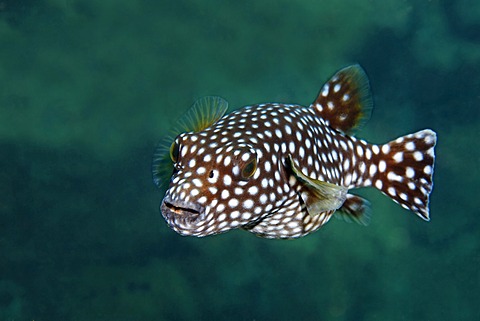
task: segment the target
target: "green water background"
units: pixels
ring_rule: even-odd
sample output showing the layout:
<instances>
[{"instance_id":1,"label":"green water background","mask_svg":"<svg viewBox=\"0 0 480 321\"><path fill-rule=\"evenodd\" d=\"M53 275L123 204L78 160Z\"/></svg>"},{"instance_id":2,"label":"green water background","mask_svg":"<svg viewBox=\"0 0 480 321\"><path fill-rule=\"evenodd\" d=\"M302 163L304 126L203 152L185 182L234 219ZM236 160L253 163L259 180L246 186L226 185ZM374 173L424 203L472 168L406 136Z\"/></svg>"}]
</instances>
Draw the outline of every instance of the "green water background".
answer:
<instances>
[{"instance_id":1,"label":"green water background","mask_svg":"<svg viewBox=\"0 0 480 321\"><path fill-rule=\"evenodd\" d=\"M479 205L480 22L480 2L472 0L407 1L401 0L260 1L120 0L2 0L0 10L0 320L383 320L480 320L480 259ZM438 131L437 158L431 202L431 221L427 224L374 190L361 191L373 203L373 220L368 228L333 220L313 235L294 241L263 240L241 230L203 239L181 237L168 228L157 208L164 192L153 187L150 171L151 157L156 144L171 124L199 97L216 94L226 98L232 109L259 102L293 102L307 105L314 99L321 85L335 70L357 61L368 71L376 105L370 122L357 136L378 144L425 127Z\"/></svg>"}]
</instances>

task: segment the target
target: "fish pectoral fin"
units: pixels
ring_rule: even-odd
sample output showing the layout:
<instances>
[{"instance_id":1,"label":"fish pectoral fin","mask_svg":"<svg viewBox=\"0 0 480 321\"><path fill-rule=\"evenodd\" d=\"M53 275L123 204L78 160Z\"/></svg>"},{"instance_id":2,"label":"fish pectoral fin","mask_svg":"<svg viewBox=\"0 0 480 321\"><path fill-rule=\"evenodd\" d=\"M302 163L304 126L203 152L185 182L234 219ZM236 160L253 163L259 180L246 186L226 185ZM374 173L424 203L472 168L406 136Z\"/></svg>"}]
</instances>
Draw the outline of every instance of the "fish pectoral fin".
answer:
<instances>
[{"instance_id":1,"label":"fish pectoral fin","mask_svg":"<svg viewBox=\"0 0 480 321\"><path fill-rule=\"evenodd\" d=\"M170 129L169 134L164 137L157 147L154 154L152 168L153 180L157 187L167 188L171 176L174 169L170 154L170 150L176 136L185 132L199 132L211 126L220 120L225 114L228 108L228 102L221 97L213 96L208 96L197 100L183 116L175 122L175 123Z\"/></svg>"},{"instance_id":2,"label":"fish pectoral fin","mask_svg":"<svg viewBox=\"0 0 480 321\"><path fill-rule=\"evenodd\" d=\"M365 226L370 223L371 215L371 209L369 201L361 197L350 194L346 194L346 199L342 206L336 211L334 216L347 222L354 222Z\"/></svg>"},{"instance_id":3,"label":"fish pectoral fin","mask_svg":"<svg viewBox=\"0 0 480 321\"><path fill-rule=\"evenodd\" d=\"M228 102L222 98L217 96L207 96L197 100L190 108L177 122L175 126L177 131L184 132L199 132L211 126L221 119L225 114L228 108Z\"/></svg>"},{"instance_id":4,"label":"fish pectoral fin","mask_svg":"<svg viewBox=\"0 0 480 321\"><path fill-rule=\"evenodd\" d=\"M345 187L311 178L302 173L300 169L295 164L291 155L289 155L288 160L293 173L299 182L301 182L306 188L305 190L300 192L300 196L305 204L308 212L312 217L326 211L336 210L342 206L346 199L348 189Z\"/></svg>"}]
</instances>

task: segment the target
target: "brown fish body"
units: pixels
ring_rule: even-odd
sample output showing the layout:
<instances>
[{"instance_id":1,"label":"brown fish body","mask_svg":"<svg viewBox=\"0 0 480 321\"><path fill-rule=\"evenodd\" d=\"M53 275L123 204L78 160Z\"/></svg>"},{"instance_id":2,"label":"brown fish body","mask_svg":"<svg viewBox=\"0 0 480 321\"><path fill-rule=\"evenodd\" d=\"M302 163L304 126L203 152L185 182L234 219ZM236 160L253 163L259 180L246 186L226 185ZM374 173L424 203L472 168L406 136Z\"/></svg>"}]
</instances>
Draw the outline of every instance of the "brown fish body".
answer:
<instances>
[{"instance_id":1,"label":"brown fish body","mask_svg":"<svg viewBox=\"0 0 480 321\"><path fill-rule=\"evenodd\" d=\"M314 103L309 107L273 103L248 106L224 116L201 130L182 133L176 137L170 150L175 167L161 207L161 212L171 228L183 235L203 236L220 233L236 228L242 228L265 238L297 238L315 231L328 221L334 213L366 225L369 220L369 202L348 192L352 188L370 186L377 188L405 208L413 211L425 220L429 220L428 205L431 190L436 136L430 129L405 136L384 145L373 145L350 135L370 115L371 101L367 78L359 66L352 66L341 70L324 85Z\"/></svg>"}]
</instances>

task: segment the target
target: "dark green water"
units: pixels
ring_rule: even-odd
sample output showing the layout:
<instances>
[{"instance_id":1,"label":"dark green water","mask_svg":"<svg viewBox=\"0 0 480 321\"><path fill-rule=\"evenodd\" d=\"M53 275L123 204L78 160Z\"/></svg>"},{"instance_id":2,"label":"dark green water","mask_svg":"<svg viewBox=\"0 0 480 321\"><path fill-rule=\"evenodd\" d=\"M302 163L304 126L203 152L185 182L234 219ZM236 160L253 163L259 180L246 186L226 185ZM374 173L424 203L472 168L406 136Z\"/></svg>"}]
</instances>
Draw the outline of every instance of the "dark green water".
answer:
<instances>
[{"instance_id":1,"label":"dark green water","mask_svg":"<svg viewBox=\"0 0 480 321\"><path fill-rule=\"evenodd\" d=\"M480 88L480 6L474 0L410 1L397 0L285 1L248 1L0 0L0 320L366 320L479 320L480 274L479 172ZM438 131L437 159L431 203L431 221L427 224L374 190L362 191L373 203L373 221L367 228L334 219L315 234L293 241L264 240L242 230L202 239L181 237L169 229L157 209L164 191L154 189L150 172L151 156L158 140L166 133L169 125L198 98L210 94L225 97L233 109L249 104L272 101L310 104L322 84L335 70L358 61L368 72L374 92L375 107L371 120L358 136L378 144L425 127Z\"/></svg>"}]
</instances>

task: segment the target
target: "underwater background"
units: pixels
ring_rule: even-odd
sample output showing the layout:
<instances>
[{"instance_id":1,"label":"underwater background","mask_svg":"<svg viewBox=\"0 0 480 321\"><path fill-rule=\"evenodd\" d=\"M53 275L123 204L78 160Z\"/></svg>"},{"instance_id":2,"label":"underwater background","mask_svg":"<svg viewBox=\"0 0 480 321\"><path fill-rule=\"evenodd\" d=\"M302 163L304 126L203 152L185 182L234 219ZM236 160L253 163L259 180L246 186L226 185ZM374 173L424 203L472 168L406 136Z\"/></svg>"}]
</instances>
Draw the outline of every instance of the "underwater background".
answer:
<instances>
[{"instance_id":1,"label":"underwater background","mask_svg":"<svg viewBox=\"0 0 480 321\"><path fill-rule=\"evenodd\" d=\"M480 153L480 2L473 0L350 0L306 1L82 0L0 0L0 320L365 320L480 320L480 203L478 194ZM431 204L431 220L428 224L371 188L359 191L372 202L373 218L368 228L332 219L327 225L307 237L291 241L262 239L240 230L205 238L182 237L168 228L158 209L164 191L154 188L151 177L151 158L156 145L172 124L198 97L217 94L228 100L231 109L262 102L311 104L323 84L336 70L353 63L361 63L370 77L375 106L371 119L356 136L378 144L427 127L438 132L437 155Z\"/></svg>"}]
</instances>

